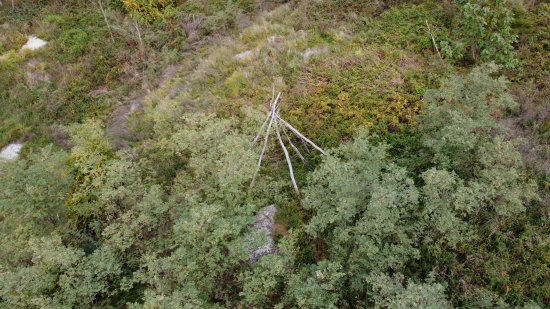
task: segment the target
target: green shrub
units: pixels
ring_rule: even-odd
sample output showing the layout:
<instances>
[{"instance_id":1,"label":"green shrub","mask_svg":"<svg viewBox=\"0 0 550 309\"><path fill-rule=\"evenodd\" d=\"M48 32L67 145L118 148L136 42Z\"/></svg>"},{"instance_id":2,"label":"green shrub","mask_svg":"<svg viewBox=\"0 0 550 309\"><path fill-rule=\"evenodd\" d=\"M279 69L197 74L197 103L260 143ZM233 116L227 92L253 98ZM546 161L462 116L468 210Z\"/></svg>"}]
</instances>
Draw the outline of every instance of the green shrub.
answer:
<instances>
[{"instance_id":1,"label":"green shrub","mask_svg":"<svg viewBox=\"0 0 550 309\"><path fill-rule=\"evenodd\" d=\"M82 29L76 28L74 29L67 30L62 33L57 42L57 45L60 53L64 56L70 57L69 59L78 57L84 53L88 47L88 43L90 42L90 36L86 30Z\"/></svg>"},{"instance_id":2,"label":"green shrub","mask_svg":"<svg viewBox=\"0 0 550 309\"><path fill-rule=\"evenodd\" d=\"M508 7L507 0L465 0L460 5L460 21L459 36L458 40L450 40L441 42L441 51L446 58L452 60L458 60L464 57L468 57L475 62L484 61L492 61L510 68L515 67L517 63L513 45L517 37L512 31L513 16L512 12Z\"/></svg>"}]
</instances>

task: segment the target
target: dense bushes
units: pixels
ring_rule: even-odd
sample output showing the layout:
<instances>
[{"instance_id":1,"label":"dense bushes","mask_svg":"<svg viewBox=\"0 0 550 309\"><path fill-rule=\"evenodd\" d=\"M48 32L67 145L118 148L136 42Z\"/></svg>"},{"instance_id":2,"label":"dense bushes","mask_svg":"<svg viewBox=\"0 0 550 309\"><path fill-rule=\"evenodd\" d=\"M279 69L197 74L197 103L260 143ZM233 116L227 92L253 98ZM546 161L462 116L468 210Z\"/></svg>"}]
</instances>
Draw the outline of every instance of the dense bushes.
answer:
<instances>
[{"instance_id":1,"label":"dense bushes","mask_svg":"<svg viewBox=\"0 0 550 309\"><path fill-rule=\"evenodd\" d=\"M233 38L201 46L201 38L235 22L238 14L267 4L248 1L105 1L106 17L115 26L112 41L101 13L76 4L53 14L55 4L32 10L42 20L39 27L50 43L44 52L19 53L15 50L25 41L21 32L0 38L3 57L0 63L0 101L1 145L41 123L64 122L61 132L68 136L66 151L54 145L29 150L17 161L0 163L0 308L479 308L542 307L550 305L550 221L544 199L544 176L535 179L524 166L517 141L501 124L503 117L522 111L496 61L509 66L512 60L510 12L496 1L461 1L447 7L438 2L398 3L402 1L304 1L282 5ZM307 154L308 164L294 166L301 193L296 195L287 179L286 167L272 140L255 185L250 186L257 164L257 149L251 145L261 114L258 108L274 90L283 91L282 115L327 150L327 155ZM154 88L155 71L175 59L183 60L177 72L144 98L129 120L127 147L115 146L102 118L116 101L141 86ZM453 38L476 49L482 65L469 68L453 68L447 57L442 65L424 24L433 25L437 43ZM251 227L258 210L273 203L278 207L274 232L277 252L250 262L250 249L266 240ZM178 23L191 14L203 21L194 39ZM533 53L541 60L545 44L536 43ZM452 28L458 16L469 16L460 27ZM461 49L456 65L470 57ZM33 82L29 81L26 66L32 66ZM541 69L525 76L541 77ZM134 10L131 20L122 10ZM185 50L182 59L173 54Z\"/></svg>"},{"instance_id":2,"label":"dense bushes","mask_svg":"<svg viewBox=\"0 0 550 309\"><path fill-rule=\"evenodd\" d=\"M469 59L474 62L483 61L493 61L504 65L509 68L513 68L517 63L515 56L514 48L512 44L516 42L517 37L512 31L513 15L507 0L467 0L458 2L460 14L455 15L460 21L454 21L459 27L454 39L448 40L443 40L441 50L444 56L450 60L460 60L464 58Z\"/></svg>"},{"instance_id":3,"label":"dense bushes","mask_svg":"<svg viewBox=\"0 0 550 309\"><path fill-rule=\"evenodd\" d=\"M479 264L478 256L500 256L500 246L518 246L506 226L521 224L516 229L531 229L515 220L536 204L536 186L526 178L513 142L494 135L495 123L492 117L514 106L502 78L492 78L493 67L476 68L465 77L454 76L445 81L442 88L426 92L426 112L418 118L417 134L424 150L417 159L429 163L422 168L413 162L410 166L398 166L387 147L365 130L360 130L352 141L333 149L309 177L302 197L303 225L279 240L279 254L265 257L253 265L246 262L252 214L264 204L287 195L276 182L264 177L250 193L246 191L254 169L254 154L249 148L250 136L240 129L238 122L200 114L187 115L174 124L172 134L136 149L114 152L105 139L100 126L91 122L71 129L74 147L68 156L47 151L23 161L1 165L8 169L19 168L0 176L6 189L0 196L4 221L24 227L27 232L5 230L6 253L18 247L18 255L2 254L3 273L0 288L0 302L9 307L69 307L118 306L128 302L135 308L190 307L283 307L322 308L395 307L438 308L456 306L492 307L508 301L517 304L548 301L540 291L517 289L512 299L501 291L502 283L486 283L496 280L490 264ZM518 288L535 278L544 283L549 273L543 271L525 278L518 274L510 278ZM33 220L27 223L29 199L21 197L22 189L33 195ZM484 241L505 236L509 239L496 247ZM37 183L23 188L19 184L32 175ZM540 254L546 250L542 242L532 244ZM60 163L65 171L57 175ZM455 279L467 285L467 292Z\"/></svg>"}]
</instances>

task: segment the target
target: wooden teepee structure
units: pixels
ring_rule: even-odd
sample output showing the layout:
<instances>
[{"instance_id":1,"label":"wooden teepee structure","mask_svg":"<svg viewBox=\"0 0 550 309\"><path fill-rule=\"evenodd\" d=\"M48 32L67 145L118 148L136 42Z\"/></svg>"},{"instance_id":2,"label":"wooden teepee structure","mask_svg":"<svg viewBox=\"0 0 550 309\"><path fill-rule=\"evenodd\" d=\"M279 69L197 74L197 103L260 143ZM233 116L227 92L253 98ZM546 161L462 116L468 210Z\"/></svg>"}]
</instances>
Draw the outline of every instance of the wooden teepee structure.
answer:
<instances>
[{"instance_id":1,"label":"wooden teepee structure","mask_svg":"<svg viewBox=\"0 0 550 309\"><path fill-rule=\"evenodd\" d=\"M253 147L257 143L261 136L263 136L263 146L259 156L258 163L250 187L253 186L258 172L260 168L268 143L269 137L273 128L274 128L279 143L285 155L289 170L292 183L297 194L299 194L299 190L295 179L292 164L288 150L283 141L281 134L282 131L290 147L294 150L301 160L305 162L305 158L296 146L292 142L287 132L287 129L297 137L301 141L308 152L309 152L308 144L323 154L326 152L314 143L281 117L279 113L280 101L281 93L279 92L276 97L274 94L270 102L270 109L266 118L259 130L252 143Z\"/></svg>"}]
</instances>

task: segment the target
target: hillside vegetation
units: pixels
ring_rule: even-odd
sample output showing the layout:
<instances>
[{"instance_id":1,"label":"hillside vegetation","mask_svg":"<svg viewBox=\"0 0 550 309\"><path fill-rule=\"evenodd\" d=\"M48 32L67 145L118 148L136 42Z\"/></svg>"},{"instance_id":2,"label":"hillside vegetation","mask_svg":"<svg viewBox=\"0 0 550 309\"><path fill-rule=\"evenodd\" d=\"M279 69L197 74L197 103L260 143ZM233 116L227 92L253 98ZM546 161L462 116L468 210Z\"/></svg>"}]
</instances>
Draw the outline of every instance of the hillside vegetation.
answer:
<instances>
[{"instance_id":1,"label":"hillside vegetation","mask_svg":"<svg viewBox=\"0 0 550 309\"><path fill-rule=\"evenodd\" d=\"M141 0L47 1L13 0L0 3L0 148L16 142L25 145L16 160L0 160L0 308L550 308L550 42L550 4L534 0L300 0ZM268 136L258 135L274 104L291 129L278 120L266 125ZM259 228L258 218L270 204L277 210L272 226ZM34 51L22 48L31 35L48 42ZM298 130L322 149L322 153L294 134Z\"/></svg>"}]
</instances>

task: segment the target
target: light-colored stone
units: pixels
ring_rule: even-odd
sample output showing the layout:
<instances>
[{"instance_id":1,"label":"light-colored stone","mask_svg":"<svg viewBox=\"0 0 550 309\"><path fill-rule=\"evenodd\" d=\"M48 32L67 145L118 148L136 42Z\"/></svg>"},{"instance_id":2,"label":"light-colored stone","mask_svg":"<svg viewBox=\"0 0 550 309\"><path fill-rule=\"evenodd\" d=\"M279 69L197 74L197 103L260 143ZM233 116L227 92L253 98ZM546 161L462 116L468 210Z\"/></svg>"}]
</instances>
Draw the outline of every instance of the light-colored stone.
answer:
<instances>
[{"instance_id":1,"label":"light-colored stone","mask_svg":"<svg viewBox=\"0 0 550 309\"><path fill-rule=\"evenodd\" d=\"M241 60L249 58L253 55L253 52L251 50L247 50L247 51L242 52L234 56L234 59L237 60Z\"/></svg>"},{"instance_id":2,"label":"light-colored stone","mask_svg":"<svg viewBox=\"0 0 550 309\"><path fill-rule=\"evenodd\" d=\"M261 237L262 241L259 246L257 242L254 245L247 248L250 253L249 262L252 264L258 261L263 256L276 253L276 248L273 233L275 222L275 216L277 209L275 205L270 205L263 208L256 214L255 221L252 227L253 233L252 237Z\"/></svg>"},{"instance_id":3,"label":"light-colored stone","mask_svg":"<svg viewBox=\"0 0 550 309\"><path fill-rule=\"evenodd\" d=\"M305 60L307 60L313 56L320 54L325 53L329 50L328 49L326 46L321 46L323 47L318 47L306 49L303 54L304 61Z\"/></svg>"},{"instance_id":4,"label":"light-colored stone","mask_svg":"<svg viewBox=\"0 0 550 309\"><path fill-rule=\"evenodd\" d=\"M39 49L43 47L47 44L47 42L35 36L30 36L29 35L27 43L21 47L21 50L35 50Z\"/></svg>"},{"instance_id":5,"label":"light-colored stone","mask_svg":"<svg viewBox=\"0 0 550 309\"><path fill-rule=\"evenodd\" d=\"M18 158L20 152L24 145L20 143L12 143L3 148L0 152L0 160L4 160L9 161L14 160Z\"/></svg>"},{"instance_id":6,"label":"light-colored stone","mask_svg":"<svg viewBox=\"0 0 550 309\"><path fill-rule=\"evenodd\" d=\"M268 38L267 40L269 44L282 43L284 42L284 37L279 35L273 35L269 37Z\"/></svg>"}]
</instances>

